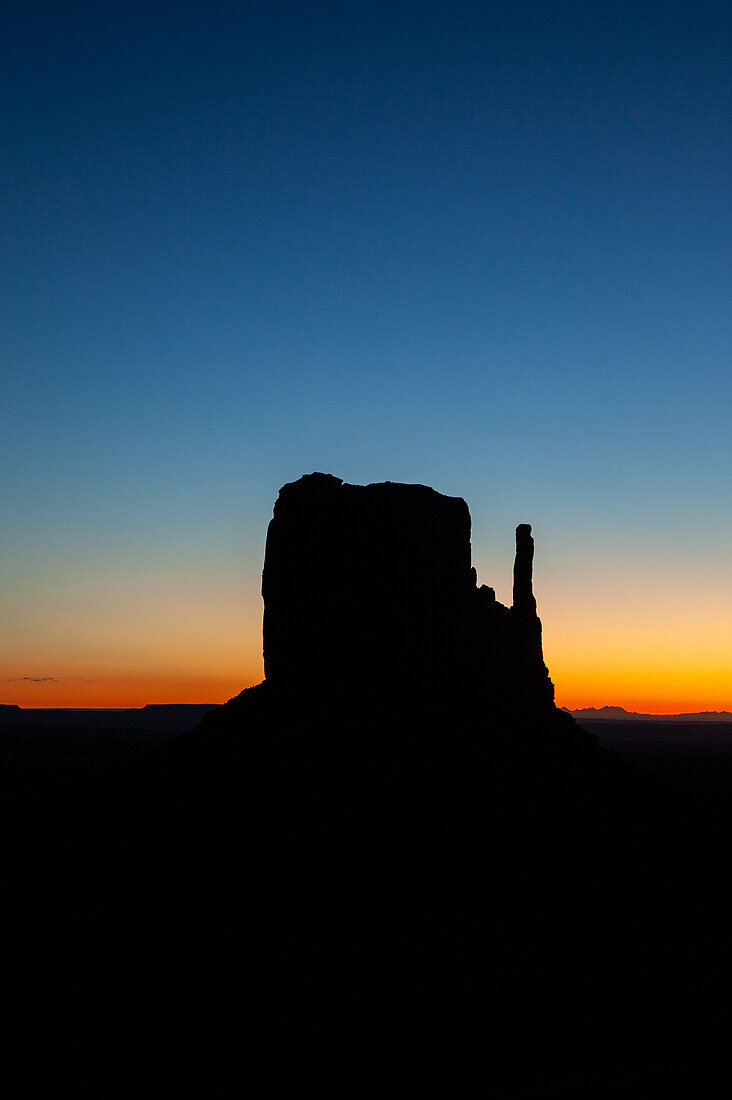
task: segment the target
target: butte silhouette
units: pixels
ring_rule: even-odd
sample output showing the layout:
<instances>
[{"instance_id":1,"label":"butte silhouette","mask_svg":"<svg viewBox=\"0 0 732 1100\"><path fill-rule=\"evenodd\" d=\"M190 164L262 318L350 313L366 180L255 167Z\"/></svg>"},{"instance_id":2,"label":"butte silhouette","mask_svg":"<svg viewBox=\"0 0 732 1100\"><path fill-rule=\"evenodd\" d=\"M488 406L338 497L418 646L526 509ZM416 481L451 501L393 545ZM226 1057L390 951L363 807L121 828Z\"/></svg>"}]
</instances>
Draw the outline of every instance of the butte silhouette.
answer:
<instances>
[{"instance_id":1,"label":"butte silhouette","mask_svg":"<svg viewBox=\"0 0 732 1100\"><path fill-rule=\"evenodd\" d=\"M420 485L351 485L319 472L282 487L268 531L262 583L265 680L206 716L196 728L72 798L63 791L15 822L9 877L27 912L73 914L52 943L33 941L34 963L18 970L18 986L29 989L34 1033L61 1036L66 1053L86 1035L86 1073L101 1096L113 1060L121 1095L185 1093L229 1096L233 1085L256 1096L406 1097L618 1096L625 1089L664 1088L713 1065L726 1040L726 1015L710 1020L709 1000L727 986L722 947L729 905L716 865L729 850L727 825L620 764L554 705L532 585L533 540L527 523L516 528L513 605L505 608L487 586L478 587L470 549L470 517L466 503ZM10 929L29 955L28 923Z\"/></svg>"}]
</instances>

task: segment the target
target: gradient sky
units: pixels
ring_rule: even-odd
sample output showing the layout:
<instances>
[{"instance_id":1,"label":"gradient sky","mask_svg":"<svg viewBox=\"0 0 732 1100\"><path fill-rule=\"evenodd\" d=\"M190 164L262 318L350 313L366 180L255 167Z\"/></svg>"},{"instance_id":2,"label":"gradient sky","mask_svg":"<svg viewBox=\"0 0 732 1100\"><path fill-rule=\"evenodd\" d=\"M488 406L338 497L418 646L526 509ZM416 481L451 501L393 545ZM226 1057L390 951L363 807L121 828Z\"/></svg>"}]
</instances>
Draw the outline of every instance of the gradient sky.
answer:
<instances>
[{"instance_id":1,"label":"gradient sky","mask_svg":"<svg viewBox=\"0 0 732 1100\"><path fill-rule=\"evenodd\" d=\"M725 2L333 2L29 3L6 15L2 51L2 415L0 701L31 705L127 706L150 702L221 701L262 677L260 576L266 527L279 485L318 469L357 483L386 480L427 483L470 504L478 578L509 603L515 524L531 521L537 543L535 585L558 702L572 707L612 703L640 710L732 709L732 385L731 380L732 8Z\"/></svg>"}]
</instances>

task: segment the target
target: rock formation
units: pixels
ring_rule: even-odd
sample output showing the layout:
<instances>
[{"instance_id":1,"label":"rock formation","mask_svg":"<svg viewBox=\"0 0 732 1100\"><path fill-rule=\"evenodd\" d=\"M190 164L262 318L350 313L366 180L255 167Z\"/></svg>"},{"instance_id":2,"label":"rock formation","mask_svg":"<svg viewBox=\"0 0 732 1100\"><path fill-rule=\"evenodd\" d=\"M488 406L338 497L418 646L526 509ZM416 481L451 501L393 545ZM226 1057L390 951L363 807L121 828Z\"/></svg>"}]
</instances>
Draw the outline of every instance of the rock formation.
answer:
<instances>
[{"instance_id":1,"label":"rock formation","mask_svg":"<svg viewBox=\"0 0 732 1100\"><path fill-rule=\"evenodd\" d=\"M527 524L520 524L516 529L516 553L514 567L513 602L514 611L518 614L524 613L535 614L536 610L536 602L533 592L532 582L534 549L534 541L531 535L531 526Z\"/></svg>"},{"instance_id":2,"label":"rock formation","mask_svg":"<svg viewBox=\"0 0 732 1100\"><path fill-rule=\"evenodd\" d=\"M263 575L265 676L272 685L307 685L350 690L356 685L372 694L396 683L451 683L454 688L483 688L491 705L552 705L554 691L542 658L541 628L532 591L533 541L528 524L517 527L514 603L510 610L495 600L493 589L476 586L476 574L471 565L470 516L465 500L445 496L426 486L390 483L354 486L328 474L314 473L282 487L268 531Z\"/></svg>"}]
</instances>

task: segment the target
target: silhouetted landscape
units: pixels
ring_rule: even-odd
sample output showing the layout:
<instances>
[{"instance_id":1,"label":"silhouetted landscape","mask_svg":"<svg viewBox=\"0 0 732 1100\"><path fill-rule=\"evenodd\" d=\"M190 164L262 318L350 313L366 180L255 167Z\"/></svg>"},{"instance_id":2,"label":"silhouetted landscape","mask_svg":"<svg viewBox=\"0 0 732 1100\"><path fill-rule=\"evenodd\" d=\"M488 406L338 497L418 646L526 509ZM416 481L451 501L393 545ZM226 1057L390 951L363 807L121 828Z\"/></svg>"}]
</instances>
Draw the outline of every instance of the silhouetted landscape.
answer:
<instances>
[{"instance_id":1,"label":"silhouetted landscape","mask_svg":"<svg viewBox=\"0 0 732 1100\"><path fill-rule=\"evenodd\" d=\"M2 710L0 721L4 831L6 1034L23 1096L48 1091L114 1097L180 1095L285 1097L585 1097L718 1095L728 1062L729 986L731 725L720 717L572 714L555 707L532 580L534 544L529 524L516 528L513 601L509 608L475 578L467 503L421 485L351 485L319 472L282 487L268 531L262 580L265 680L224 704L100 712Z\"/></svg>"},{"instance_id":2,"label":"silhouetted landscape","mask_svg":"<svg viewBox=\"0 0 732 1100\"><path fill-rule=\"evenodd\" d=\"M711 711L677 714L665 714L661 715L630 712L621 707L611 706L606 706L599 708L586 708L578 710L565 710L580 722L609 721L642 722L684 723L693 724L709 722L713 723L732 722L732 714L724 711L719 712Z\"/></svg>"},{"instance_id":3,"label":"silhouetted landscape","mask_svg":"<svg viewBox=\"0 0 732 1100\"><path fill-rule=\"evenodd\" d=\"M683 785L693 789L703 789L709 794L716 793L726 800L732 797L732 725L724 712L683 715L645 715L629 714L625 717L605 717L606 707L593 713L589 711L574 716L583 728L597 737L600 745L635 767L665 782Z\"/></svg>"},{"instance_id":4,"label":"silhouetted landscape","mask_svg":"<svg viewBox=\"0 0 732 1100\"><path fill-rule=\"evenodd\" d=\"M148 705L142 708L118 710L82 709L25 709L10 705L0 706L0 761L5 765L6 779L10 779L12 766L19 768L31 766L37 770L63 769L75 771L133 759L195 725L214 705L179 704L175 705Z\"/></svg>"}]
</instances>

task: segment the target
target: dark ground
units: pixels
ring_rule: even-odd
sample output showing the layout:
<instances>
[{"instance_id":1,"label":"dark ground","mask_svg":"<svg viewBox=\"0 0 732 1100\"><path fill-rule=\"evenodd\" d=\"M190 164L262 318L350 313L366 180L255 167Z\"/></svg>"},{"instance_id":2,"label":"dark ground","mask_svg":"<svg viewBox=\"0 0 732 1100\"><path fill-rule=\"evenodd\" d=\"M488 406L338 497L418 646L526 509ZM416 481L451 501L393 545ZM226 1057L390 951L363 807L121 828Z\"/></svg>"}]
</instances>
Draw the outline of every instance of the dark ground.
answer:
<instances>
[{"instance_id":1,"label":"dark ground","mask_svg":"<svg viewBox=\"0 0 732 1100\"><path fill-rule=\"evenodd\" d=\"M583 720L581 726L598 737L600 744L621 759L635 767L663 781L724 796L732 796L732 723L660 721L647 722L614 720Z\"/></svg>"},{"instance_id":2,"label":"dark ground","mask_svg":"<svg viewBox=\"0 0 732 1100\"><path fill-rule=\"evenodd\" d=\"M81 771L132 760L169 741L187 728L185 712L173 715L171 707L166 709L167 727L143 724L147 717L143 711L23 711L21 720L0 720L0 761L5 781L24 773L56 770ZM579 726L597 737L601 746L634 767L667 782L732 793L732 722L644 722L619 720L582 720ZM131 725L130 714L136 717L136 725ZM195 708L204 713L213 707ZM153 711L149 719L161 718Z\"/></svg>"},{"instance_id":3,"label":"dark ground","mask_svg":"<svg viewBox=\"0 0 732 1100\"><path fill-rule=\"evenodd\" d=\"M291 705L260 686L193 732L169 741L171 731L0 729L6 837L4 931L7 1066L20 1073L16 1095L162 1096L300 1096L307 1091L326 1097L639 1097L724 1095L728 1080L729 824L726 799L707 799L709 786L721 791L708 744L654 742L623 741L625 730L596 731L618 754L599 751L564 715L538 730L510 715L479 716L453 701L400 715L344 714ZM625 759L683 781L666 785L636 774Z\"/></svg>"}]
</instances>

